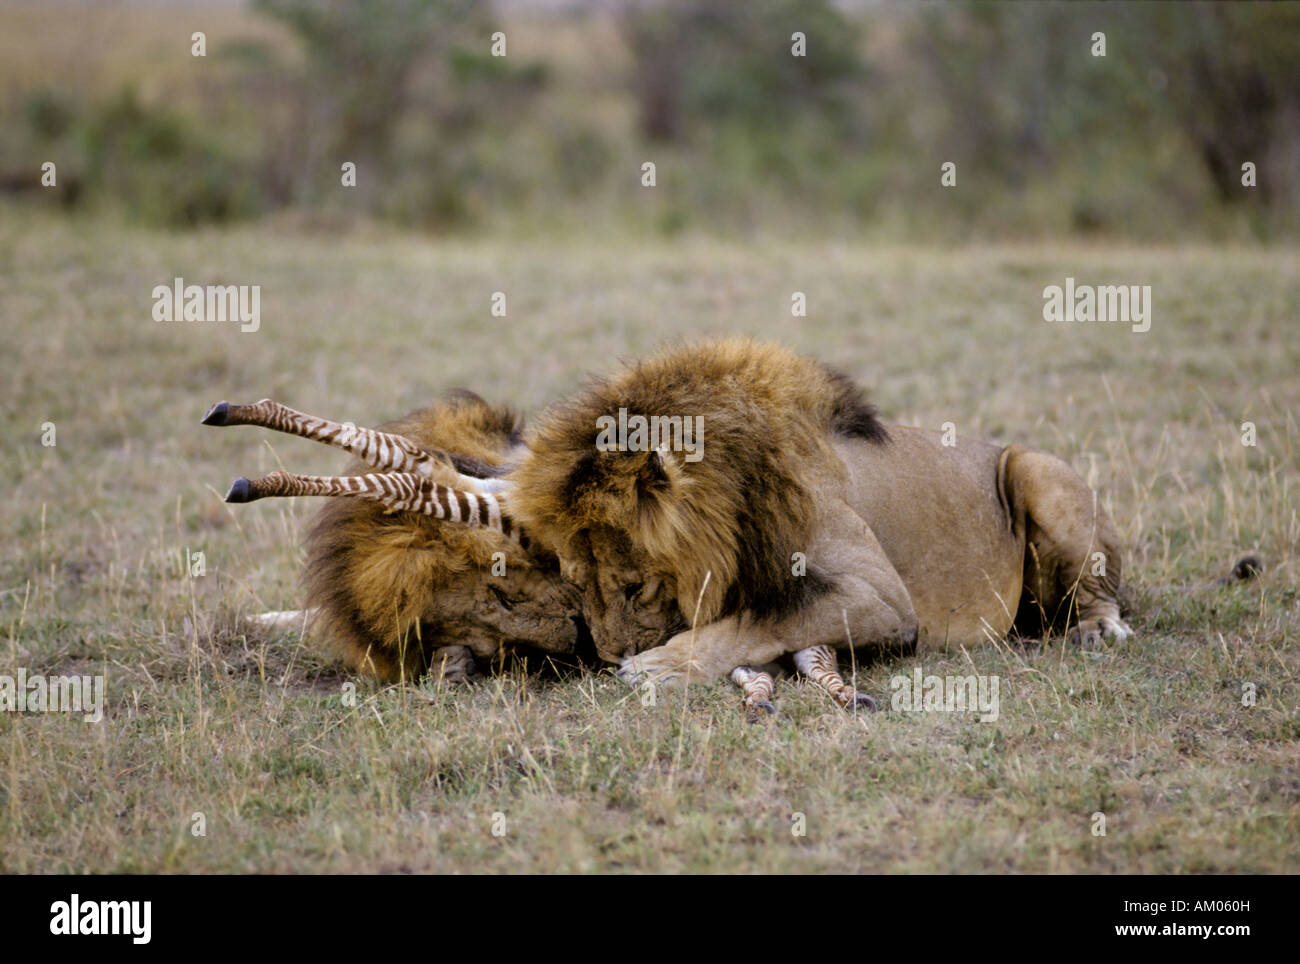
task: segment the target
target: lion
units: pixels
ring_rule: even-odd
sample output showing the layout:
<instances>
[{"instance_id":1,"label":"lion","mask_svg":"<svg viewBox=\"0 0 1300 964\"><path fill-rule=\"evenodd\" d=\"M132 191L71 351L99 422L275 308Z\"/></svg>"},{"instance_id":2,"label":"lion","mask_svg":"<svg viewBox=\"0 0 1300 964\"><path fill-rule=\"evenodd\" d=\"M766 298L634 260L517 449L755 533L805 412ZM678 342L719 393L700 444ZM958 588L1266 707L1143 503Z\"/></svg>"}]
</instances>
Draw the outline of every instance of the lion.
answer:
<instances>
[{"instance_id":1,"label":"lion","mask_svg":"<svg viewBox=\"0 0 1300 964\"><path fill-rule=\"evenodd\" d=\"M507 647L537 650L544 654L571 655L586 632L578 590L560 577L555 557L530 553L517 540L490 529L447 524L427 514L393 511L377 501L332 498L321 507L307 538L306 596L314 626L349 668L387 682L414 681L428 674L450 683L464 682ZM208 425L254 424L334 444L360 456L348 467L351 473L370 465L393 471L408 467L403 457L436 468L443 478L455 482L459 469L489 477L521 452L522 419L509 408L491 405L475 394L462 389L372 432L301 414L269 400L243 407L218 402L203 420ZM302 614L286 612L266 621L283 623Z\"/></svg>"},{"instance_id":2,"label":"lion","mask_svg":"<svg viewBox=\"0 0 1300 964\"><path fill-rule=\"evenodd\" d=\"M1022 626L1029 634L1068 626L1071 639L1089 646L1131 635L1118 606L1122 561L1117 531L1094 493L1066 461L1030 447L961 439L949 447L938 432L882 424L858 385L825 364L774 344L731 338L685 345L623 368L548 411L527 440L527 454L506 478L510 520L557 555L564 577L584 590L584 612L598 652L630 683L651 679L667 685L715 679L744 667L761 667L784 655L857 647L940 649L996 641ZM598 427L630 413L664 420L702 418L702 453L694 461L662 442L601 451Z\"/></svg>"},{"instance_id":3,"label":"lion","mask_svg":"<svg viewBox=\"0 0 1300 964\"><path fill-rule=\"evenodd\" d=\"M275 496L355 496L326 504L309 537L308 588L315 609L307 610L326 630L350 667L385 680L418 679L426 670L454 683L465 680L477 669L475 661L496 655L506 644L565 654L589 639L582 613L583 593L558 575L558 559L546 545L528 537L504 510L505 477L521 457L521 421L508 410L493 408L472 393L462 391L377 431L301 413L268 398L249 406L217 402L202 420L207 426L256 425L323 442L357 455L354 472L369 466L381 471L364 475L312 477L278 471L261 480L236 479L225 500L240 503ZM661 634L686 626L676 604L662 589L641 592L629 631ZM875 708L871 697L853 693L836 670L831 650L797 653L798 669L843 702ZM772 713L773 667L737 666L730 677L743 690L746 714ZM271 625L298 622L304 612L266 613L257 618Z\"/></svg>"},{"instance_id":4,"label":"lion","mask_svg":"<svg viewBox=\"0 0 1300 964\"><path fill-rule=\"evenodd\" d=\"M934 649L1068 628L1070 640L1088 646L1132 635L1119 610L1121 559L1115 528L1093 492L1063 460L1029 447L965 440L952 444L937 432L882 424L860 388L827 365L775 345L727 338L678 348L622 370L553 408L522 442L513 428L496 450L404 422L394 423L423 442L304 415L265 399L253 406L214 405L205 424L260 424L346 448L381 473L347 477L310 477L278 472L259 480L236 479L227 502L288 495L347 495L381 504L359 515L337 508L338 531L326 542L342 553L392 526L399 529L417 517L493 530L489 537L514 542L546 577L541 592L577 597L598 654L634 683L653 677L668 685L729 675L746 693L746 708L771 710L773 660L784 656L845 707L875 706L838 676L834 650L863 646ZM670 427L665 437L632 436L612 449L604 443L609 424L628 422L627 413L648 413ZM380 577L365 590L379 614L392 584L405 602L420 598L421 582ZM707 442L680 458L672 444L689 418L707 428ZM1219 584L1252 577L1262 565L1248 556ZM326 597L347 580L329 568ZM357 634L373 667L374 636ZM467 584L453 610L480 590ZM463 449L468 455L435 451L434 445ZM557 568L564 590L549 589ZM362 524L345 536L349 519ZM394 531L388 549L404 540Z\"/></svg>"}]
</instances>

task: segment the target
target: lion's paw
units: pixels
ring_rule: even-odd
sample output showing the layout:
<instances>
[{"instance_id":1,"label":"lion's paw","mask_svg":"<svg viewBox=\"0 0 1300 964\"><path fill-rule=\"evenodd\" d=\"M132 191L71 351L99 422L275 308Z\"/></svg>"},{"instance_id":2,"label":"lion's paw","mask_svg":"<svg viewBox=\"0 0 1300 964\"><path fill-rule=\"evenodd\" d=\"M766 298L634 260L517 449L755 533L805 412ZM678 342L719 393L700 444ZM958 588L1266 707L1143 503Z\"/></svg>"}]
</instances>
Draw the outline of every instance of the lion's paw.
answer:
<instances>
[{"instance_id":1,"label":"lion's paw","mask_svg":"<svg viewBox=\"0 0 1300 964\"><path fill-rule=\"evenodd\" d=\"M1107 639L1116 642L1123 642L1133 635L1133 631L1123 620L1117 619L1104 618L1101 620L1103 627L1103 633Z\"/></svg>"},{"instance_id":2,"label":"lion's paw","mask_svg":"<svg viewBox=\"0 0 1300 964\"><path fill-rule=\"evenodd\" d=\"M1134 634L1131 629L1122 619L1107 617L1099 617L1081 622L1070 631L1068 638L1071 643L1087 650L1094 650L1101 647L1103 640L1122 643Z\"/></svg>"},{"instance_id":3,"label":"lion's paw","mask_svg":"<svg viewBox=\"0 0 1300 964\"><path fill-rule=\"evenodd\" d=\"M638 686L646 682L652 682L655 686L672 687L680 684L684 672L677 665L672 653L665 651L666 647L657 647L623 659L617 672L618 677L632 686Z\"/></svg>"}]
</instances>

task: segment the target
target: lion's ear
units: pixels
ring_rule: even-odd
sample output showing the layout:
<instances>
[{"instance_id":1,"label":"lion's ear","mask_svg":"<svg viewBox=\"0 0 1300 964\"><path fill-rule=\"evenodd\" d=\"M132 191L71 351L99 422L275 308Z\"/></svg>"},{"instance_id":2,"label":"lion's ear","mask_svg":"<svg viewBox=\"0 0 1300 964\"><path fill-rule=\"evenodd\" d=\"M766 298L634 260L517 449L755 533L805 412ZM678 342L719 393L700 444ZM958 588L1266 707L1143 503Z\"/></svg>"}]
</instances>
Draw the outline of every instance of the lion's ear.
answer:
<instances>
[{"instance_id":1,"label":"lion's ear","mask_svg":"<svg viewBox=\"0 0 1300 964\"><path fill-rule=\"evenodd\" d=\"M678 468L671 452L665 445L648 453L639 471L637 481L638 496L642 497L657 492L667 492L672 489Z\"/></svg>"}]
</instances>

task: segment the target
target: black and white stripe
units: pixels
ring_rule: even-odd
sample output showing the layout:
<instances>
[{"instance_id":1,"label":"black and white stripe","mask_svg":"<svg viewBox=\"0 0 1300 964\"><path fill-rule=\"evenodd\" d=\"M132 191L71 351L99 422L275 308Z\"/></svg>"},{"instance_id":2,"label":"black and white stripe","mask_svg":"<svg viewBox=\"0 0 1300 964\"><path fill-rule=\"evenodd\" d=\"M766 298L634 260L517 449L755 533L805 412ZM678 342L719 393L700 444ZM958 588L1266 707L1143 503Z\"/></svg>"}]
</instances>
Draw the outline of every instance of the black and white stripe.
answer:
<instances>
[{"instance_id":1,"label":"black and white stripe","mask_svg":"<svg viewBox=\"0 0 1300 964\"><path fill-rule=\"evenodd\" d=\"M309 496L355 496L379 502L393 509L433 516L441 520L494 530L526 547L528 543L523 533L511 522L503 502L504 496L451 488L414 473L377 473L358 476L304 476L277 471L261 479L245 483L244 496L238 501L248 501L268 497ZM241 487L238 481L231 491Z\"/></svg>"}]
</instances>

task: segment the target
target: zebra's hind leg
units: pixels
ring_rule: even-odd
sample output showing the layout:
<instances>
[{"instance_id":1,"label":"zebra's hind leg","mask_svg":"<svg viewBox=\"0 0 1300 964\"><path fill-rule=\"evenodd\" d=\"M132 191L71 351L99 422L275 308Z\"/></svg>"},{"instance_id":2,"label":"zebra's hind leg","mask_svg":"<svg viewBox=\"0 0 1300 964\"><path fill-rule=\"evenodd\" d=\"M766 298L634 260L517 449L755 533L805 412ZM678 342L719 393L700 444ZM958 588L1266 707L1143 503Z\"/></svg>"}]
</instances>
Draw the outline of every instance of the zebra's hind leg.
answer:
<instances>
[{"instance_id":1,"label":"zebra's hind leg","mask_svg":"<svg viewBox=\"0 0 1300 964\"><path fill-rule=\"evenodd\" d=\"M839 672L835 651L828 646L820 645L803 649L793 654L797 670L831 695L840 706L846 708L862 708L874 712L877 708L876 701L869 695L857 692L845 682Z\"/></svg>"},{"instance_id":2,"label":"zebra's hind leg","mask_svg":"<svg viewBox=\"0 0 1300 964\"><path fill-rule=\"evenodd\" d=\"M226 503L245 503L269 497L324 496L353 496L379 502L395 510L430 515L440 519L493 529L527 547L527 539L502 509L503 500L487 491L454 490L413 473L378 473L361 476L312 476L292 474L278 470L260 479L252 480L242 477L235 480L225 498ZM469 480L476 483L492 480Z\"/></svg>"},{"instance_id":3,"label":"zebra's hind leg","mask_svg":"<svg viewBox=\"0 0 1300 964\"><path fill-rule=\"evenodd\" d=\"M242 477L233 482L225 498L226 503L247 503L265 498L311 496L355 496L381 502L393 509L434 513L427 505L426 482L430 491L442 488L420 476L410 473L383 473L360 476L306 476L278 470L262 478L252 480Z\"/></svg>"},{"instance_id":4,"label":"zebra's hind leg","mask_svg":"<svg viewBox=\"0 0 1300 964\"><path fill-rule=\"evenodd\" d=\"M316 476L300 475L277 470L259 479L238 478L232 484L225 498L227 503L246 503L264 498L310 496L356 496L382 502L393 508L420 512L423 502L421 497L427 480L411 473L383 473L360 476ZM430 489L442 488L430 483Z\"/></svg>"},{"instance_id":5,"label":"zebra's hind leg","mask_svg":"<svg viewBox=\"0 0 1300 964\"><path fill-rule=\"evenodd\" d=\"M223 400L212 406L202 420L202 424L211 426L254 425L313 440L347 451L379 470L415 473L423 477L432 477L439 460L406 437L337 422L300 412L269 399L264 399L251 405L233 405ZM450 467L450 457L445 464Z\"/></svg>"},{"instance_id":6,"label":"zebra's hind leg","mask_svg":"<svg viewBox=\"0 0 1300 964\"><path fill-rule=\"evenodd\" d=\"M743 705L747 720L752 723L760 719L760 712L775 713L775 708L772 702L774 690L774 681L772 675L764 668L757 668L749 666L741 666L733 669L730 677L733 682L740 687L744 696Z\"/></svg>"}]
</instances>

